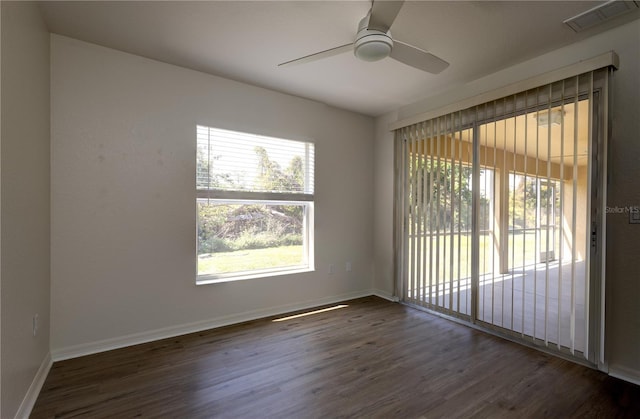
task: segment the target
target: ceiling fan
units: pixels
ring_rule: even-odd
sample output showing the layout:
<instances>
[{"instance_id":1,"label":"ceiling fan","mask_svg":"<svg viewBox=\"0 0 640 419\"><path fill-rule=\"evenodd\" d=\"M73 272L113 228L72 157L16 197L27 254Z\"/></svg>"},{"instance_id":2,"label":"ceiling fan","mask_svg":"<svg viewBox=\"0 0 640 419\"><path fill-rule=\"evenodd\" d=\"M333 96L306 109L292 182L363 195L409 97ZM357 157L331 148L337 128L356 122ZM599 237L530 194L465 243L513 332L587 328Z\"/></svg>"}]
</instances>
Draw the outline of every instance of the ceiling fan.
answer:
<instances>
[{"instance_id":1,"label":"ceiling fan","mask_svg":"<svg viewBox=\"0 0 640 419\"><path fill-rule=\"evenodd\" d=\"M439 73L448 67L449 63L438 57L419 48L397 40L393 39L389 31L404 2L405 1L382 1L372 1L372 6L367 15L360 20L354 42L336 47L282 63L277 66L282 67L306 63L329 57L352 50L357 58L366 61L377 61L389 57L420 70L435 74Z\"/></svg>"}]
</instances>

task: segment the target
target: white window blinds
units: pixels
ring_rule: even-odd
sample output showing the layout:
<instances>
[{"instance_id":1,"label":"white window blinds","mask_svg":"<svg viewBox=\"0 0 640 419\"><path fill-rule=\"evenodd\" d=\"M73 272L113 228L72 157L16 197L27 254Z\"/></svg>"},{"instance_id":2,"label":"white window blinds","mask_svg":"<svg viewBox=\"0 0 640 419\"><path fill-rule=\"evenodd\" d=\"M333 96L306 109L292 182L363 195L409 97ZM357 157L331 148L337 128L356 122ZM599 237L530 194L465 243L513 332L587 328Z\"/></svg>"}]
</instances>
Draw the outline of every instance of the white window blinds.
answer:
<instances>
[{"instance_id":1,"label":"white window blinds","mask_svg":"<svg viewBox=\"0 0 640 419\"><path fill-rule=\"evenodd\" d=\"M260 199L267 199L307 201L313 199L314 187L314 143L290 140L237 132L197 125L197 170L196 181L199 198L256 198L255 194L259 194Z\"/></svg>"}]
</instances>

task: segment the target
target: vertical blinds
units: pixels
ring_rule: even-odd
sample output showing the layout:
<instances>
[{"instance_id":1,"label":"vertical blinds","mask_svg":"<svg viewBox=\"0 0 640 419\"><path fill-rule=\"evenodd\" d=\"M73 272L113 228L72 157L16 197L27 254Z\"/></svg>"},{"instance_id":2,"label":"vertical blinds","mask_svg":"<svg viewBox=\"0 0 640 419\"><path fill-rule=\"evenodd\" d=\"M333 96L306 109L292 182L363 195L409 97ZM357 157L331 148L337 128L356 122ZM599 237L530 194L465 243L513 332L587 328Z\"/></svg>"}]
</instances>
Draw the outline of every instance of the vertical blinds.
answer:
<instances>
[{"instance_id":1,"label":"vertical blinds","mask_svg":"<svg viewBox=\"0 0 640 419\"><path fill-rule=\"evenodd\" d=\"M237 132L197 125L197 166L196 183L198 192L208 192L208 197L229 196L220 192L253 192L273 194L274 198L280 195L295 195L296 199L307 200L312 198L314 191L314 143L290 140Z\"/></svg>"},{"instance_id":2,"label":"vertical blinds","mask_svg":"<svg viewBox=\"0 0 640 419\"><path fill-rule=\"evenodd\" d=\"M595 363L594 350L588 341L599 334L590 306L600 305L599 287L589 282L590 272L598 269L597 260L590 257L598 248L590 245L591 223L602 220L603 195L598 186L602 175L604 145L593 138L604 136L606 121L605 112L609 68L603 68L400 128L395 131L396 173L395 195L397 292L407 302L457 317L575 355L580 354Z\"/></svg>"}]
</instances>

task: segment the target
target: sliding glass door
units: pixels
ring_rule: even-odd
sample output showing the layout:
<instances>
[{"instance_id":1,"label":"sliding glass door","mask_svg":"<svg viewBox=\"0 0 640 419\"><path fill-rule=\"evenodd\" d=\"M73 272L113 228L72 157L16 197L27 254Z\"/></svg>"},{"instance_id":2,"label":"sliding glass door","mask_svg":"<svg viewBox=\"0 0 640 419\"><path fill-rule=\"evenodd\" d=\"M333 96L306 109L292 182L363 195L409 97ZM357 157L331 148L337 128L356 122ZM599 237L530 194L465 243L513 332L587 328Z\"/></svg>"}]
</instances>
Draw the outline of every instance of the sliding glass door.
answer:
<instances>
[{"instance_id":1,"label":"sliding glass door","mask_svg":"<svg viewBox=\"0 0 640 419\"><path fill-rule=\"evenodd\" d=\"M589 347L589 337L599 340L600 293L598 271L600 255L590 239L602 216L602 162L599 158L603 150L603 101L607 74L605 70L569 79L479 106L443 116L398 130L396 134L397 178L396 195L399 252L398 263L403 300L408 303L462 319L483 327L596 363L594 339Z\"/></svg>"},{"instance_id":2,"label":"sliding glass door","mask_svg":"<svg viewBox=\"0 0 640 419\"><path fill-rule=\"evenodd\" d=\"M415 131L407 131L403 149L405 194L405 226L406 232L404 236L406 280L404 297L406 301L450 314L469 318L471 311L471 291L472 165L471 129L461 129L454 135L440 134L439 123L446 124L442 121L433 121L420 127Z\"/></svg>"},{"instance_id":3,"label":"sliding glass door","mask_svg":"<svg viewBox=\"0 0 640 419\"><path fill-rule=\"evenodd\" d=\"M585 313L587 294L589 255L587 251L589 207L589 174L591 161L588 157L590 148L590 99L571 98L553 106L546 104L519 115L478 124L478 139L484 152L497 156L496 160L483 159L489 167L483 169L498 175L485 181L484 187L491 190L493 212L487 211L494 223L485 234L492 238L492 247L480 245L480 262L491 269L482 269L479 284L477 321L492 326L496 326L557 347L585 353L587 318Z\"/></svg>"}]
</instances>

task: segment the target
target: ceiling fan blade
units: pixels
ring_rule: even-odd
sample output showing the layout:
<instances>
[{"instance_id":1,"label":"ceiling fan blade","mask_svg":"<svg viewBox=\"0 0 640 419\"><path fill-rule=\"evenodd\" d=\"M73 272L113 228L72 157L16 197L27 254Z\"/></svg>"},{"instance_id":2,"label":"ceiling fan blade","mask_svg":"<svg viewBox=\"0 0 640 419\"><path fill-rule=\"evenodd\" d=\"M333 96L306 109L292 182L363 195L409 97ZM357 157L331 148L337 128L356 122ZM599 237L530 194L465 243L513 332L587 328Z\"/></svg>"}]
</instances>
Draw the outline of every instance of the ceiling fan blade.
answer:
<instances>
[{"instance_id":1,"label":"ceiling fan blade","mask_svg":"<svg viewBox=\"0 0 640 419\"><path fill-rule=\"evenodd\" d=\"M400 1L380 1L374 1L371 9L369 21L367 29L372 29L379 30L386 33L392 25L402 7L404 0Z\"/></svg>"},{"instance_id":2,"label":"ceiling fan blade","mask_svg":"<svg viewBox=\"0 0 640 419\"><path fill-rule=\"evenodd\" d=\"M353 50L353 43L349 43L344 45L333 48L312 54L299 58L278 64L278 67L292 66L295 65L311 62L343 53L349 51Z\"/></svg>"},{"instance_id":3,"label":"ceiling fan blade","mask_svg":"<svg viewBox=\"0 0 640 419\"><path fill-rule=\"evenodd\" d=\"M433 74L437 74L441 72L449 66L449 63L432 54L410 45L394 40L393 43L393 47L390 56L398 61L413 67Z\"/></svg>"}]
</instances>

